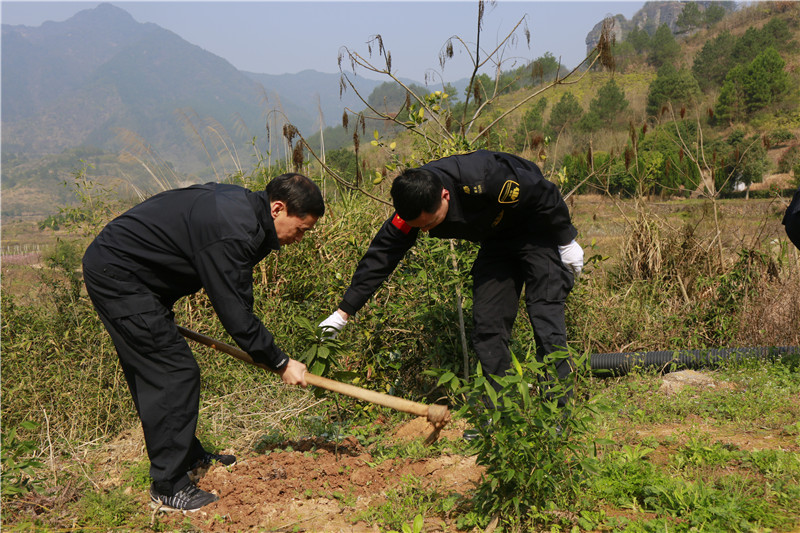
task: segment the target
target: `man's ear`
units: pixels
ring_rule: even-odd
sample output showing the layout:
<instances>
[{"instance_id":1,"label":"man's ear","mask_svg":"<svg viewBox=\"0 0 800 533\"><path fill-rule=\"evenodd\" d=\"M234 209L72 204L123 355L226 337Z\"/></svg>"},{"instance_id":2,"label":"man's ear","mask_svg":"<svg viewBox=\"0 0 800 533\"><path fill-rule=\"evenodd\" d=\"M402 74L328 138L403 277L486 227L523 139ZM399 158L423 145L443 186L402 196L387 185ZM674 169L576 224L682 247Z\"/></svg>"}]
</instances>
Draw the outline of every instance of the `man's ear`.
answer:
<instances>
[{"instance_id":1,"label":"man's ear","mask_svg":"<svg viewBox=\"0 0 800 533\"><path fill-rule=\"evenodd\" d=\"M273 219L277 218L281 211L286 211L286 206L284 202L279 200L275 200L270 203L270 211Z\"/></svg>"},{"instance_id":2,"label":"man's ear","mask_svg":"<svg viewBox=\"0 0 800 533\"><path fill-rule=\"evenodd\" d=\"M444 188L442 190L442 194L441 196L442 200L448 201L449 203L450 197L450 192L448 189Z\"/></svg>"}]
</instances>

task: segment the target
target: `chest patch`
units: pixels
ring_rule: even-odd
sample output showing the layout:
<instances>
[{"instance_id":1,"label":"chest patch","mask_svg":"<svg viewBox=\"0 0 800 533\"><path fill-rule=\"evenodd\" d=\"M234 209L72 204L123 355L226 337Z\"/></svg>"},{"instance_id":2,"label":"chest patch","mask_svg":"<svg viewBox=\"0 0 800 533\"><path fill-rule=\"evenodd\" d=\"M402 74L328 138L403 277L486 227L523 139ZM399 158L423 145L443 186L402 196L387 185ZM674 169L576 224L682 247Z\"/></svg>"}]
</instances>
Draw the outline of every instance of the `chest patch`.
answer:
<instances>
[{"instance_id":1,"label":"chest patch","mask_svg":"<svg viewBox=\"0 0 800 533\"><path fill-rule=\"evenodd\" d=\"M520 191L520 188L518 183L512 180L507 180L504 184L502 188L498 197L498 202L502 204L506 204L515 203L518 199Z\"/></svg>"}]
</instances>

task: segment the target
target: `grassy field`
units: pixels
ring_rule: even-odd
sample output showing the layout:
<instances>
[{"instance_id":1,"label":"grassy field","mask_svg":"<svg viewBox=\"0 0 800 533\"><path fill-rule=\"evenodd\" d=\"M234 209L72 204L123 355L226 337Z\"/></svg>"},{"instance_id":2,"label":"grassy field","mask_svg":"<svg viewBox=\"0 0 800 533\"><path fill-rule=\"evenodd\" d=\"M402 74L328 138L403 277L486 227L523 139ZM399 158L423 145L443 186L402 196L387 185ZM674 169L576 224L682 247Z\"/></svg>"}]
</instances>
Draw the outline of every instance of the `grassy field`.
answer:
<instances>
[{"instance_id":1,"label":"grassy field","mask_svg":"<svg viewBox=\"0 0 800 533\"><path fill-rule=\"evenodd\" d=\"M655 368L616 377L585 376L578 405L592 414L570 434L532 452L532 468L564 455L576 461L551 498L542 488L526 492L522 515L497 513L504 530L755 531L794 531L800 522L800 379L796 359L745 361L703 371L681 389ZM3 530L273 530L291 521L289 499L259 503L272 521L245 527L233 505L208 516L178 517L152 512L145 497L148 465L132 406L111 345L73 272L92 227L54 231L4 225L4 237L46 246L37 262L2 261ZM741 346L800 345L800 259L782 232L779 219L788 199L637 201L598 196L577 196L568 200L589 262L568 303L569 339L574 353ZM347 483L340 489L313 489L301 500L324 521L294 524L294 530L455 531L485 529L501 505L480 483L498 474L482 470L480 450L461 441L458 430L475 421L466 410L459 413L451 434L430 448L396 437L409 418L367 404L278 386L275 381L205 347L196 350L204 381L199 436L211 449L235 451L242 463L288 459L308 470L325 457L327 443L359 447L367 477L387 476L387 485L358 499L358 487L343 454L332 456ZM457 244L458 272L453 272L449 247L425 239L341 337L332 370L362 386L419 401L448 403L454 412L464 405L464 396L436 383L448 372L461 375L461 356L453 283L466 282L473 246ZM320 320L336 305L385 208L356 199L333 205L317 229L300 244L266 260L255 272L257 312L290 354L300 354L313 344L313 333L297 319ZM483 449L522 449L552 427L543 413L519 426L498 427ZM228 341L206 299L201 295L181 300L176 309L179 322ZM454 457L471 464L467 471L452 470L431 486L421 472ZM513 349L517 355L528 353L534 343L523 312L515 329ZM290 487L310 480L244 475L240 479ZM209 484L237 475L236 468L209 473ZM392 478L383 469L389 460L403 476ZM303 439L313 439L309 450L296 449ZM472 303L464 301L468 325ZM458 482L468 471L472 483Z\"/></svg>"}]
</instances>

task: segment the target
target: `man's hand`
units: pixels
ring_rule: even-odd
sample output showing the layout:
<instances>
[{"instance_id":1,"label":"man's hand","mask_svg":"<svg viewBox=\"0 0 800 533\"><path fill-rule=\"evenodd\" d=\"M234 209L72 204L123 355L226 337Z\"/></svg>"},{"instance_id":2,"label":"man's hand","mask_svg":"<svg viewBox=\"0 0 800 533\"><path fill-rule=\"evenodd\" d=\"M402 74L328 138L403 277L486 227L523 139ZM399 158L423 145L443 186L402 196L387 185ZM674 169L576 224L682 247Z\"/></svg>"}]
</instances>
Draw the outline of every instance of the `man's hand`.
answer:
<instances>
[{"instance_id":1,"label":"man's hand","mask_svg":"<svg viewBox=\"0 0 800 533\"><path fill-rule=\"evenodd\" d=\"M307 384L305 380L305 374L307 370L306 365L296 360L290 358L287 364L277 372L281 376L282 381L290 385L299 385L305 388Z\"/></svg>"},{"instance_id":2,"label":"man's hand","mask_svg":"<svg viewBox=\"0 0 800 533\"><path fill-rule=\"evenodd\" d=\"M580 275L583 267L584 253L580 245L574 240L566 245L560 245L558 248L562 263L571 270L576 278Z\"/></svg>"},{"instance_id":3,"label":"man's hand","mask_svg":"<svg viewBox=\"0 0 800 533\"><path fill-rule=\"evenodd\" d=\"M335 339L338 334L347 323L348 315L341 310L337 310L319 324L319 327L323 329L323 338Z\"/></svg>"}]
</instances>

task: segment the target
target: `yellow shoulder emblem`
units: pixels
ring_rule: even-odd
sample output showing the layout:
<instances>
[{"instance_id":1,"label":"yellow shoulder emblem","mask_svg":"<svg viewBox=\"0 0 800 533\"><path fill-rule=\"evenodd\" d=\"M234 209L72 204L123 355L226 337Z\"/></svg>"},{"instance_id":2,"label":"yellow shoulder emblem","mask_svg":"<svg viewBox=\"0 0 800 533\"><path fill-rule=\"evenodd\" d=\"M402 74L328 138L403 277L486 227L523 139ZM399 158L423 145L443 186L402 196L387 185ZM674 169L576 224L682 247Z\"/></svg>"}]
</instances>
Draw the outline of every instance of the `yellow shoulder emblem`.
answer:
<instances>
[{"instance_id":1,"label":"yellow shoulder emblem","mask_svg":"<svg viewBox=\"0 0 800 533\"><path fill-rule=\"evenodd\" d=\"M518 183L512 180L507 180L504 184L502 188L498 198L498 202L502 204L515 203L518 199L519 194L520 190Z\"/></svg>"}]
</instances>

